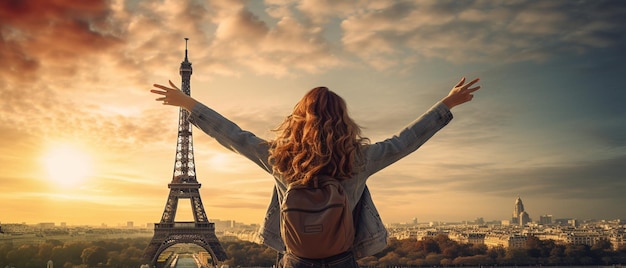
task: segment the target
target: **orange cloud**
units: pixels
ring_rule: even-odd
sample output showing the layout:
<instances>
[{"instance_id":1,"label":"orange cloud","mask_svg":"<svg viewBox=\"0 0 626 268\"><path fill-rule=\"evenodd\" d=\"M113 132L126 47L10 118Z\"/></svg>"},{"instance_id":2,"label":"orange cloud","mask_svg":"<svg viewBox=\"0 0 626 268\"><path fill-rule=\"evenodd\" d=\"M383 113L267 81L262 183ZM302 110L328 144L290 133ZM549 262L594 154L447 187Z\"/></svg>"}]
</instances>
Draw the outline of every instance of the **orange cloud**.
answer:
<instances>
[{"instance_id":1,"label":"orange cloud","mask_svg":"<svg viewBox=\"0 0 626 268\"><path fill-rule=\"evenodd\" d=\"M53 60L57 66L63 66L86 53L95 53L121 42L119 38L112 35L111 25L107 20L111 12L108 6L108 1L80 1L58 0L54 1L40 0L32 1L0 1L0 57L10 64L9 68L2 68L0 74L23 80L31 78L41 65L42 61Z\"/></svg>"}]
</instances>

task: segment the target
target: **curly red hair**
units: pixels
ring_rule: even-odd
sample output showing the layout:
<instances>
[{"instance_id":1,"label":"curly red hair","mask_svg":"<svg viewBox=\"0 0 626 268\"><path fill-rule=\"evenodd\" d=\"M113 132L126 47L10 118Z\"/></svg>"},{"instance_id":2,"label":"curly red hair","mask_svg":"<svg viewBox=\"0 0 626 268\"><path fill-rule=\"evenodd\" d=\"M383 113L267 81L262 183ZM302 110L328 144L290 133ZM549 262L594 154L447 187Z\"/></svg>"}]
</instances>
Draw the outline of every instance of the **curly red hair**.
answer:
<instances>
[{"instance_id":1,"label":"curly red hair","mask_svg":"<svg viewBox=\"0 0 626 268\"><path fill-rule=\"evenodd\" d=\"M361 137L361 129L348 115L346 103L342 98L325 87L318 87L309 91L295 106L291 115L286 118L278 128L274 130L278 133L277 138L271 144L269 158L273 166L273 171L282 175L287 182L298 182L308 184L315 175L324 174L339 179L346 179L351 178L359 157L361 145L370 141L366 138Z\"/></svg>"}]
</instances>

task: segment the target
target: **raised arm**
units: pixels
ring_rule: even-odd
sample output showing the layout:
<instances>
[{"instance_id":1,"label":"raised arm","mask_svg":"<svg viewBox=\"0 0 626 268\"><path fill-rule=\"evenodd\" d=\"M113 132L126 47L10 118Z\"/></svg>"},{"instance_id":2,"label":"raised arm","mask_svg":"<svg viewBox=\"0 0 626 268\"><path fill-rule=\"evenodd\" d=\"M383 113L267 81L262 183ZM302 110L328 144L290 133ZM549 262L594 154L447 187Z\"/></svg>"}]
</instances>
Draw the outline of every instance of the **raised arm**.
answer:
<instances>
[{"instance_id":1,"label":"raised arm","mask_svg":"<svg viewBox=\"0 0 626 268\"><path fill-rule=\"evenodd\" d=\"M470 87L478 82L480 78L475 79L466 84L465 84L465 77L463 77L452 89L446 97L442 99L442 102L450 109L456 106L472 100L474 95L472 93L480 89L480 86Z\"/></svg>"},{"instance_id":2,"label":"raised arm","mask_svg":"<svg viewBox=\"0 0 626 268\"><path fill-rule=\"evenodd\" d=\"M242 155L251 160L269 173L273 172L268 161L268 142L258 137L252 133L241 129L238 125L224 117L210 108L187 95L180 90L170 81L169 83L171 87L155 84L151 92L161 96L155 101L162 101L164 105L179 106L189 111L189 121L208 135L212 137L223 146L228 149Z\"/></svg>"},{"instance_id":3,"label":"raised arm","mask_svg":"<svg viewBox=\"0 0 626 268\"><path fill-rule=\"evenodd\" d=\"M481 88L478 86L471 87L479 81L479 77L464 85L466 78L462 78L452 89L446 97L436 104L428 111L400 131L392 137L383 141L372 144L366 148L366 156L368 159L366 170L370 175L388 166L415 151L429 139L452 120L452 114L449 109L472 100L474 92Z\"/></svg>"}]
</instances>

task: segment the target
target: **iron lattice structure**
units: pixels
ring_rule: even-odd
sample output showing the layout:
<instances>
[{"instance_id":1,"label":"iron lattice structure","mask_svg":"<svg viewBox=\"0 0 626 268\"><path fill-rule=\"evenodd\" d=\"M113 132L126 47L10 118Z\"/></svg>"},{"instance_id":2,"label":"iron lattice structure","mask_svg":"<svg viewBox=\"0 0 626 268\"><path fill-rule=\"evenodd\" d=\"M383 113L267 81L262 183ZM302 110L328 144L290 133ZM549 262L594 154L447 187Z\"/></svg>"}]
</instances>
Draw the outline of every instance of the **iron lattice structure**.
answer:
<instances>
[{"instance_id":1,"label":"iron lattice structure","mask_svg":"<svg viewBox=\"0 0 626 268\"><path fill-rule=\"evenodd\" d=\"M153 237L144 252L144 259L150 263L150 267L156 267L159 255L168 248L176 244L185 243L195 244L205 249L211 255L213 263L226 260L227 256L215 233L214 223L210 222L206 215L199 191L201 184L197 181L196 177L193 148L192 125L188 120L189 114L187 110L180 108L179 115L178 133L176 155L172 181L167 185L170 190L161 221L155 224ZM194 222L176 222L175 218L179 199L190 199ZM182 78L182 84L181 89L185 94L190 95L190 77L192 73L192 66L188 59L187 46L185 52L185 58L180 67L180 74Z\"/></svg>"}]
</instances>

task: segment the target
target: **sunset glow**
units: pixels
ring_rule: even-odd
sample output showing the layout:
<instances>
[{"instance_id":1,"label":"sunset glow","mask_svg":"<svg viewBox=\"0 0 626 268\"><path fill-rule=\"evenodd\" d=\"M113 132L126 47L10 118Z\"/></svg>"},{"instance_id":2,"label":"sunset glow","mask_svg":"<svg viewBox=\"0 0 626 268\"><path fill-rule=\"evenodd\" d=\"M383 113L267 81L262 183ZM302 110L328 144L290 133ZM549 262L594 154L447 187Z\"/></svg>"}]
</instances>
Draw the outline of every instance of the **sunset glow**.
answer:
<instances>
[{"instance_id":1,"label":"sunset glow","mask_svg":"<svg viewBox=\"0 0 626 268\"><path fill-rule=\"evenodd\" d=\"M47 176L51 183L60 187L75 187L84 183L88 177L92 175L92 164L90 156L76 147L69 144L60 144L52 147L42 158L42 163L46 170Z\"/></svg>"}]
</instances>

